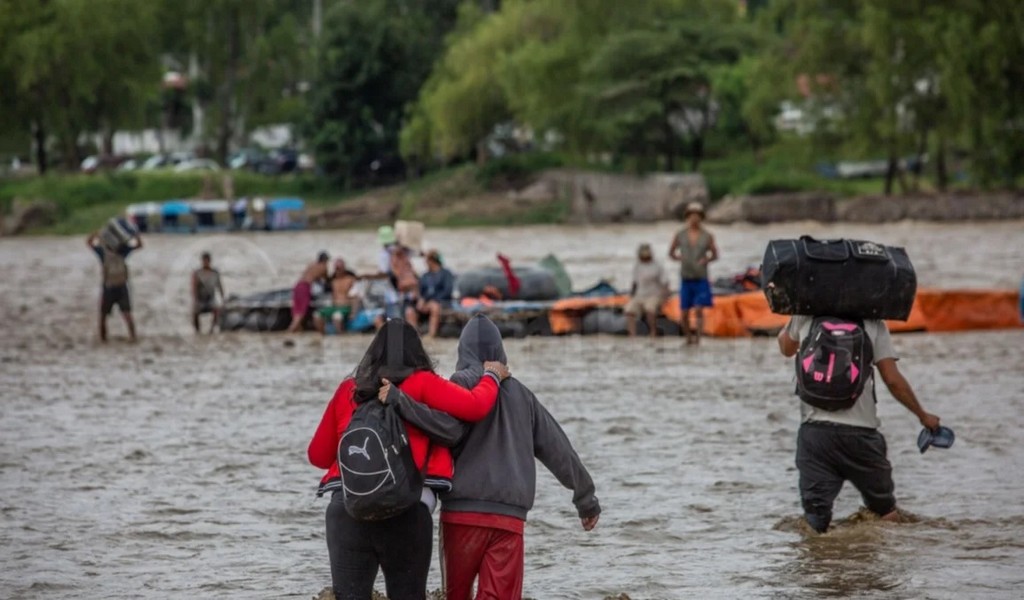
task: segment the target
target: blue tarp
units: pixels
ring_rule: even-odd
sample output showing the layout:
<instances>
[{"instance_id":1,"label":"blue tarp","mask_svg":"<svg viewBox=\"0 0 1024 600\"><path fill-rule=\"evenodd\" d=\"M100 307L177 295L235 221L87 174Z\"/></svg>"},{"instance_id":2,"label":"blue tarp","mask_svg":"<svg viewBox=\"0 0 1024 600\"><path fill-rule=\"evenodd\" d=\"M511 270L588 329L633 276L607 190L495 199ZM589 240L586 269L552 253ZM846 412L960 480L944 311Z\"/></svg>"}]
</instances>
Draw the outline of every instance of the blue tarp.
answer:
<instances>
[{"instance_id":1,"label":"blue tarp","mask_svg":"<svg viewBox=\"0 0 1024 600\"><path fill-rule=\"evenodd\" d=\"M165 216L176 215L186 215L191 213L191 207L187 202L177 201L169 201L161 204L161 214Z\"/></svg>"},{"instance_id":2,"label":"blue tarp","mask_svg":"<svg viewBox=\"0 0 1024 600\"><path fill-rule=\"evenodd\" d=\"M303 200L298 198L277 198L267 202L267 210L278 211L300 210L304 209L305 205Z\"/></svg>"}]
</instances>

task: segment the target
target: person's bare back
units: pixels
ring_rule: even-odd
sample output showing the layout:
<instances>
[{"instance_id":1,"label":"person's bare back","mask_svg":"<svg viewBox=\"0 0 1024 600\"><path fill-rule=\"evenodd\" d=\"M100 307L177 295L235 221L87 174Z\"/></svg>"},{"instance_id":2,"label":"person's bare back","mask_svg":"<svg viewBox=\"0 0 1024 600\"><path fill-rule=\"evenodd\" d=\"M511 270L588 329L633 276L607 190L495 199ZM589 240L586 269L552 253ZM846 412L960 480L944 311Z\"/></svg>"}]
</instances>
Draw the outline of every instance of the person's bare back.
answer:
<instances>
[{"instance_id":1,"label":"person's bare back","mask_svg":"<svg viewBox=\"0 0 1024 600\"><path fill-rule=\"evenodd\" d=\"M299 280L304 281L311 284L316 281L326 279L328 272L328 263L325 261L321 262L314 262L307 266Z\"/></svg>"}]
</instances>

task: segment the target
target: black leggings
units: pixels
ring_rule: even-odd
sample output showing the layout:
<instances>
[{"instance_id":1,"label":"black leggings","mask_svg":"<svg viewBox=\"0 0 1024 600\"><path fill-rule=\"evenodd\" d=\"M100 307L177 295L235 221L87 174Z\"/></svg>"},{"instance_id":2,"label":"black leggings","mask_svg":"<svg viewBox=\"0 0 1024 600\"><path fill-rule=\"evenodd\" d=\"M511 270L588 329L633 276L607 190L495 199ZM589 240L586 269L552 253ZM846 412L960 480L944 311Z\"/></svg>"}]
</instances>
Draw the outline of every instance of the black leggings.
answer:
<instances>
[{"instance_id":1,"label":"black leggings","mask_svg":"<svg viewBox=\"0 0 1024 600\"><path fill-rule=\"evenodd\" d=\"M433 543L433 525L431 516L426 506L419 502L401 515L382 521L356 521L345 511L342 491L333 494L326 512L326 537L331 567L332 585L336 600L370 600L378 569L383 570L387 595L390 600L421 600L426 598L426 588Z\"/></svg>"}]
</instances>

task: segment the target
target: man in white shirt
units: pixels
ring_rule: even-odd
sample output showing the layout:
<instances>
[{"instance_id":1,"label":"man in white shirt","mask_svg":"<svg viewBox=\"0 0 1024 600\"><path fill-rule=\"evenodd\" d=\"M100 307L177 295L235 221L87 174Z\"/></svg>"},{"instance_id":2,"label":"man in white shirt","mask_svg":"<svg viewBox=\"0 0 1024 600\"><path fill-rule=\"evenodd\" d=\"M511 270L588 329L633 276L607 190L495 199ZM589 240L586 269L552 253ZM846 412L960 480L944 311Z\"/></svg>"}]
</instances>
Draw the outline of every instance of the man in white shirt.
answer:
<instances>
[{"instance_id":1,"label":"man in white shirt","mask_svg":"<svg viewBox=\"0 0 1024 600\"><path fill-rule=\"evenodd\" d=\"M667 294L667 286L663 269L661 265L653 259L653 253L650 244L644 243L638 249L638 261L634 265L631 288L631 296L624 308L628 333L630 337L636 336L637 318L643 317L648 326L649 334L652 338L657 337L656 320Z\"/></svg>"},{"instance_id":2,"label":"man in white shirt","mask_svg":"<svg viewBox=\"0 0 1024 600\"><path fill-rule=\"evenodd\" d=\"M833 503L847 479L859 490L866 507L886 520L896 520L898 515L885 439L878 429L880 422L877 415L873 372L865 382L863 391L850 409L831 411L819 409L801 401L801 424L798 435L796 461L799 473L799 485L805 518L811 527L819 532L826 532L831 521ZM923 409L910 385L898 369L896 355L888 328L882 320L864 320L863 328L873 347L874 365L892 395L919 419L924 427L933 431L939 427L940 418ZM795 315L777 337L783 356L792 357L799 351L801 342L809 333L813 317Z\"/></svg>"}]
</instances>

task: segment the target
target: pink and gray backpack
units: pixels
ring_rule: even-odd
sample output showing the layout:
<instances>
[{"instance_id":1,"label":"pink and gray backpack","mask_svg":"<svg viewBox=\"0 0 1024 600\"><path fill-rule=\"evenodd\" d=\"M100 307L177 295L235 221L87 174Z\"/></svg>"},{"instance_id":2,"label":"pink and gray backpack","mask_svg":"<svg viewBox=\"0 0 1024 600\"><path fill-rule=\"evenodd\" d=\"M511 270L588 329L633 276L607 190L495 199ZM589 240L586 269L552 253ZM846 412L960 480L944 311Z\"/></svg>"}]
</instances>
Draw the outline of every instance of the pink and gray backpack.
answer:
<instances>
[{"instance_id":1,"label":"pink and gray backpack","mask_svg":"<svg viewBox=\"0 0 1024 600\"><path fill-rule=\"evenodd\" d=\"M863 320L854 321L833 317L816 317L812 322L809 333L802 343L796 357L796 369L797 395L805 402L817 408L828 411L846 410L852 407L863 392L867 378L871 376L873 361L873 347L864 329Z\"/></svg>"}]
</instances>

